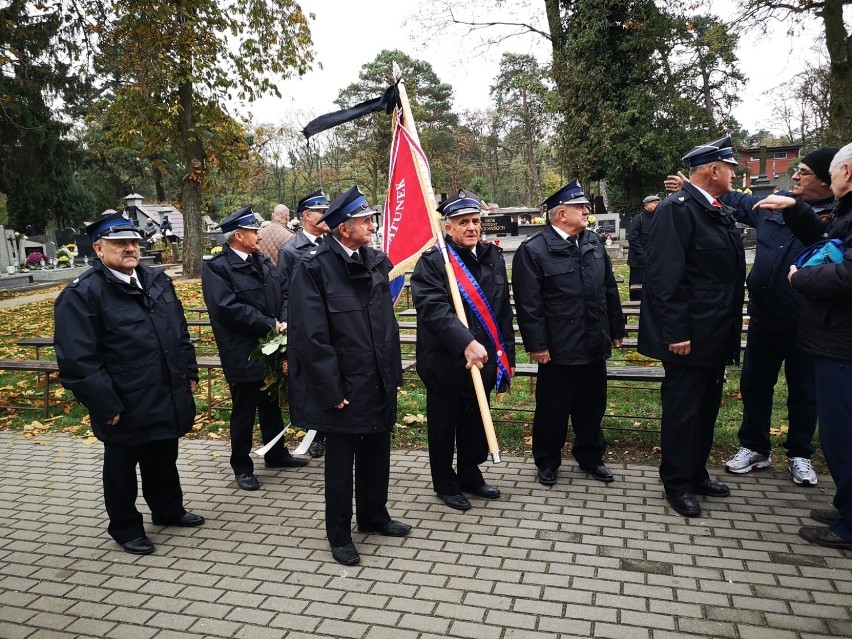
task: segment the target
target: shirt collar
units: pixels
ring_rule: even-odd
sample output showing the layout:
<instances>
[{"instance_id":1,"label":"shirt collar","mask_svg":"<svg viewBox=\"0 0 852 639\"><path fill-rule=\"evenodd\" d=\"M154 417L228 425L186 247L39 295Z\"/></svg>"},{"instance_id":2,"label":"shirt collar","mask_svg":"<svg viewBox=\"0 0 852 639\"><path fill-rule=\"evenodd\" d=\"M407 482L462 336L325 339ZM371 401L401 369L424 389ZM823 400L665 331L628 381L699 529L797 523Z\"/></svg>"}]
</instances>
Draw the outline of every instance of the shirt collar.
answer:
<instances>
[{"instance_id":1,"label":"shirt collar","mask_svg":"<svg viewBox=\"0 0 852 639\"><path fill-rule=\"evenodd\" d=\"M694 184L693 185L697 191L698 190L707 200L711 205L714 205L712 204L718 200L712 196L707 192Z\"/></svg>"},{"instance_id":2,"label":"shirt collar","mask_svg":"<svg viewBox=\"0 0 852 639\"><path fill-rule=\"evenodd\" d=\"M131 277L135 278L137 282L141 287L141 282L139 277L135 269L133 271L130 275L117 271L109 267L106 267L115 277L125 283L130 284L131 282Z\"/></svg>"}]
</instances>

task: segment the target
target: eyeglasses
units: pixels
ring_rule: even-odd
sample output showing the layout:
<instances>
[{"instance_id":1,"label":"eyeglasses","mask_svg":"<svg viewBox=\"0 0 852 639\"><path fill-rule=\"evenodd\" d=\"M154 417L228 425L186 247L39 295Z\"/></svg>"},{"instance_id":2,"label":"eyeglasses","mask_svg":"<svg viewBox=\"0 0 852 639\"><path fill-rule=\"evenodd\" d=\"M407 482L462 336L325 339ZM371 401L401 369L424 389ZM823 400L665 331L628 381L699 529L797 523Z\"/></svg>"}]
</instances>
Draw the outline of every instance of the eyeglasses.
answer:
<instances>
[{"instance_id":1,"label":"eyeglasses","mask_svg":"<svg viewBox=\"0 0 852 639\"><path fill-rule=\"evenodd\" d=\"M815 175L815 172L811 171L804 170L800 168L798 168L794 173L793 175L799 174L802 177L812 176Z\"/></svg>"}]
</instances>

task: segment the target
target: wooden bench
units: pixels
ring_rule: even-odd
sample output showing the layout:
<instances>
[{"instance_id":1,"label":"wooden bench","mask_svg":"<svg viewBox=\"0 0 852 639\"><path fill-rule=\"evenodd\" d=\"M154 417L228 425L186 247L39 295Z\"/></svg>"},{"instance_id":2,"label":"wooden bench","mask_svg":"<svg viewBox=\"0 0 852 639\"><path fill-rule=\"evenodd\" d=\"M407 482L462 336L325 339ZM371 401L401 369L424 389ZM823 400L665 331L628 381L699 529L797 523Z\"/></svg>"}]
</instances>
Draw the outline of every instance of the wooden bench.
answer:
<instances>
[{"instance_id":1,"label":"wooden bench","mask_svg":"<svg viewBox=\"0 0 852 639\"><path fill-rule=\"evenodd\" d=\"M15 372L34 372L45 375L44 404L44 415L49 416L50 400L50 375L59 371L58 364L55 360L22 360L12 359L10 360L0 360L0 370ZM208 396L208 418L212 407L213 401L211 379L211 370L221 368L220 357L197 357L197 363L200 371L206 370L207 374ZM49 338L33 338L33 340L20 340L22 341L49 340L49 345L53 344L53 340ZM11 406L6 408L28 409L32 407L18 406ZM39 346L48 345L40 342Z\"/></svg>"},{"instance_id":2,"label":"wooden bench","mask_svg":"<svg viewBox=\"0 0 852 639\"><path fill-rule=\"evenodd\" d=\"M54 341L52 337L36 337L32 338L28 338L17 341L16 344L22 347L34 347L35 349L36 360L40 360L40 349L48 347L52 348Z\"/></svg>"},{"instance_id":3,"label":"wooden bench","mask_svg":"<svg viewBox=\"0 0 852 639\"><path fill-rule=\"evenodd\" d=\"M46 418L49 414L50 400L50 376L54 373L58 373L58 364L56 361L35 359L37 360L0 360L0 370L16 372L37 372L39 379L43 373L45 380L44 391L44 415ZM9 406L6 408L21 409L30 409L33 407L25 406Z\"/></svg>"}]
</instances>

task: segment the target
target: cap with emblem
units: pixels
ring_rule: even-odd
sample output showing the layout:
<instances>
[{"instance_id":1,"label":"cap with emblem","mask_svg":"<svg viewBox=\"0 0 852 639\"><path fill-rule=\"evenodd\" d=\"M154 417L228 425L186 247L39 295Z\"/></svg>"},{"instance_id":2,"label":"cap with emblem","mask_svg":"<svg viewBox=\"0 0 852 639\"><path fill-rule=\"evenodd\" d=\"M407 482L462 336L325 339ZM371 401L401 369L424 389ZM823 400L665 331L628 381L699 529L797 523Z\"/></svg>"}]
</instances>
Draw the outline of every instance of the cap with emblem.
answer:
<instances>
[{"instance_id":1,"label":"cap with emblem","mask_svg":"<svg viewBox=\"0 0 852 639\"><path fill-rule=\"evenodd\" d=\"M349 190L338 197L330 204L326 212L319 221L326 222L332 230L347 219L374 215L378 212L368 204L366 198L357 186L353 186Z\"/></svg>"},{"instance_id":2,"label":"cap with emblem","mask_svg":"<svg viewBox=\"0 0 852 639\"><path fill-rule=\"evenodd\" d=\"M646 205L652 202L659 201L660 201L661 198L655 195L649 195L643 199L642 204Z\"/></svg>"},{"instance_id":3,"label":"cap with emblem","mask_svg":"<svg viewBox=\"0 0 852 639\"><path fill-rule=\"evenodd\" d=\"M239 228L250 229L260 229L261 225L250 205L233 213L219 223L219 227L223 233L229 233Z\"/></svg>"},{"instance_id":4,"label":"cap with emblem","mask_svg":"<svg viewBox=\"0 0 852 639\"><path fill-rule=\"evenodd\" d=\"M102 216L99 220L91 224L86 227L86 232L94 243L100 239L141 239L142 235L139 229L135 226L128 213L123 211Z\"/></svg>"},{"instance_id":5,"label":"cap with emblem","mask_svg":"<svg viewBox=\"0 0 852 639\"><path fill-rule=\"evenodd\" d=\"M725 137L720 139L701 145L695 147L686 154L682 159L688 163L690 167L694 167L713 162L720 161L735 165L739 165L733 156L732 142L730 137Z\"/></svg>"},{"instance_id":6,"label":"cap with emblem","mask_svg":"<svg viewBox=\"0 0 852 639\"><path fill-rule=\"evenodd\" d=\"M582 189L577 179L576 178L558 190L544 201L542 205L546 212L561 204L590 204L590 201L586 198Z\"/></svg>"},{"instance_id":7,"label":"cap with emblem","mask_svg":"<svg viewBox=\"0 0 852 639\"><path fill-rule=\"evenodd\" d=\"M297 209L298 214L300 214L306 210L323 210L328 209L330 202L329 198L322 189L320 189L310 194L298 202Z\"/></svg>"},{"instance_id":8,"label":"cap with emblem","mask_svg":"<svg viewBox=\"0 0 852 639\"><path fill-rule=\"evenodd\" d=\"M476 194L470 191L464 190L459 190L458 192L451 195L446 199L437 207L437 211L446 219L458 216L476 213L481 213L487 206L483 200Z\"/></svg>"}]
</instances>

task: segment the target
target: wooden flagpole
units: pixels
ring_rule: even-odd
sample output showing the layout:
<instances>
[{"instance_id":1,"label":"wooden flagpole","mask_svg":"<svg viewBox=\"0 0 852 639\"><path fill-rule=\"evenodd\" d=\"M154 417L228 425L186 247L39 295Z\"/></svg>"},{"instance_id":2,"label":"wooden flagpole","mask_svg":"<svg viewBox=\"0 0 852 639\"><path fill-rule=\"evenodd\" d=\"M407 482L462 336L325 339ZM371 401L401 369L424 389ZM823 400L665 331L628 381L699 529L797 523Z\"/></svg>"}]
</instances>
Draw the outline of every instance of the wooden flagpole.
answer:
<instances>
[{"instance_id":1,"label":"wooden flagpole","mask_svg":"<svg viewBox=\"0 0 852 639\"><path fill-rule=\"evenodd\" d=\"M448 254L435 199L430 180L426 179L420 157L415 154L415 166L423 194L429 209L430 223L442 255L449 286L449 290L457 316L464 326L468 325L457 281ZM497 464L501 461L500 452L486 393L479 368L472 366L470 371L492 461ZM397 89L403 113L403 125L416 143L420 146L419 139L405 88L401 78L401 72L397 64L393 62L393 74L397 84Z\"/></svg>"}]
</instances>

